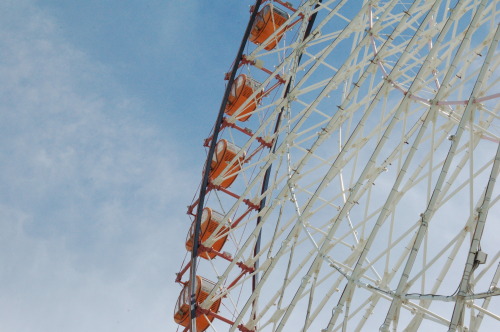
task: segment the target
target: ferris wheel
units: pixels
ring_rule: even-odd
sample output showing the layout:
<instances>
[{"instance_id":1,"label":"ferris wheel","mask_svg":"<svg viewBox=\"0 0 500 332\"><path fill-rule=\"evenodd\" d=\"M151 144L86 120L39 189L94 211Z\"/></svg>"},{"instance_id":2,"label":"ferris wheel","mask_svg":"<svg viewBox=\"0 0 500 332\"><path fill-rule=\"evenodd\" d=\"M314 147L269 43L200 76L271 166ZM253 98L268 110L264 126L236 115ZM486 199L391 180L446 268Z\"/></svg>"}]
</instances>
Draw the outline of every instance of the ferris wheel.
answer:
<instances>
[{"instance_id":1,"label":"ferris wheel","mask_svg":"<svg viewBox=\"0 0 500 332\"><path fill-rule=\"evenodd\" d=\"M308 0L291 2L258 0L251 8L249 22L231 72L226 74L227 88L214 127L205 142L208 157L202 173L200 188L187 210L191 220L184 251L189 258L181 266L176 280L182 288L173 314L180 331L457 331L500 330L500 259L499 188L495 186L500 166L500 3L495 0L431 0L398 1Z\"/></svg>"}]
</instances>

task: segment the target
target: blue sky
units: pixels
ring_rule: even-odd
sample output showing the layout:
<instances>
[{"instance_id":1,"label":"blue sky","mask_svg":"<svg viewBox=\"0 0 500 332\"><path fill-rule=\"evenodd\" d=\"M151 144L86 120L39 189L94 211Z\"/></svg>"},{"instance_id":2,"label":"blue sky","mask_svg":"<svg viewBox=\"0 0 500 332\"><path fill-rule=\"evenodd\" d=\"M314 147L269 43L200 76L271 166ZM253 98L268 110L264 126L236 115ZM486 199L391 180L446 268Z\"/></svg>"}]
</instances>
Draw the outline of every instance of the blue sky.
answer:
<instances>
[{"instance_id":1,"label":"blue sky","mask_svg":"<svg viewBox=\"0 0 500 332\"><path fill-rule=\"evenodd\" d=\"M0 331L35 332L174 331L178 328L173 321L173 309L181 288L173 282L185 252L184 243L190 220L184 212L196 193L205 157L202 141L209 133L219 108L224 88L224 73L229 71L245 28L252 0L193 0L189 1L153 0L147 2L136 0L0 0L0 228Z\"/></svg>"},{"instance_id":2,"label":"blue sky","mask_svg":"<svg viewBox=\"0 0 500 332\"><path fill-rule=\"evenodd\" d=\"M0 5L0 204L0 331L172 331L176 329L172 315L179 288L174 282L189 221L185 211L197 188L204 157L202 142L215 120L224 87L223 74L230 68L246 24L250 1L183 1L81 0L73 1L1 0Z\"/></svg>"}]
</instances>

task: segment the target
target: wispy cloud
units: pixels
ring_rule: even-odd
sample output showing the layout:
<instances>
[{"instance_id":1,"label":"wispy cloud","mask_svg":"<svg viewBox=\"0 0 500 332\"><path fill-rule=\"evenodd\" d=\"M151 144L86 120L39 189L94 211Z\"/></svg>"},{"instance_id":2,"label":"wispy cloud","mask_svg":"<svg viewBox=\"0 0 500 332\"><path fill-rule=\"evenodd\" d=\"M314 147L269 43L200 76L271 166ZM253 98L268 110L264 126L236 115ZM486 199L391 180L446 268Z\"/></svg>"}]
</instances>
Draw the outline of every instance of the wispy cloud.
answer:
<instances>
[{"instance_id":1,"label":"wispy cloud","mask_svg":"<svg viewBox=\"0 0 500 332\"><path fill-rule=\"evenodd\" d=\"M0 270L0 329L7 331L136 331L140 330L169 331L175 329L168 314L175 303L177 289L170 290L179 257L171 257L170 249L182 246L187 221L180 207L189 203L197 179L191 179L177 147L167 132L141 120L142 102L125 95L108 69L102 64L94 63L79 49L65 40L55 21L27 1L7 2L0 5L0 177L2 185L0 192L1 265Z\"/></svg>"}]
</instances>

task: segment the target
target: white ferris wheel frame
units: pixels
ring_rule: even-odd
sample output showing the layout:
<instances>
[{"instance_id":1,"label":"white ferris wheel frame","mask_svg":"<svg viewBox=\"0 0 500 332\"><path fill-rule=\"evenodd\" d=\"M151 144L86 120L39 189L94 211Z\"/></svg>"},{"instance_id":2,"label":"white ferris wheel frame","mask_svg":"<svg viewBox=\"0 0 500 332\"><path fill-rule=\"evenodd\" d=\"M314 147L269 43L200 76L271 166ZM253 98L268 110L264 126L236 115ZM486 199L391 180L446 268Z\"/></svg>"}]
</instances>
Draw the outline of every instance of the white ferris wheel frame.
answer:
<instances>
[{"instance_id":1,"label":"white ferris wheel frame","mask_svg":"<svg viewBox=\"0 0 500 332\"><path fill-rule=\"evenodd\" d=\"M380 331L404 329L415 332L424 321L452 331L464 329L477 330L485 317L498 323L500 316L488 309L500 292L497 286L500 275L500 251L488 252L489 263L481 246L488 214L500 197L494 187L500 166L499 142L500 78L500 6L491 0L435 1L413 1L406 6L403 1L365 1L357 13L348 18L348 0L304 1L293 9L285 29L293 24L296 37L288 44L284 38L274 50L265 51L266 44L250 47L242 69L255 76L261 75L263 87L271 87L278 78L290 84L291 90L276 92L273 100L262 99L253 116L255 127L242 135L229 125L238 123L239 112L227 117L223 136L242 147L228 167L240 162L238 194L228 199L214 190L205 204L217 205L225 215L224 221L206 242L208 246L217 240L218 231L235 216L246 216L231 230L230 239L234 248L229 261L213 260L198 262L197 273L211 273L215 280L215 287L200 307L206 311L217 299L223 299L232 323L228 330L289 331L295 320L301 321L301 332L324 325L322 331L363 330L376 315ZM458 199L468 213L449 241L439 248L428 240L435 215L451 204ZM406 195L423 189L424 208L415 221L406 223L405 229L397 231L396 211ZM460 258L462 269L454 294L439 295L444 280L457 271L455 265ZM370 196L376 183L392 172L391 182L384 199ZM339 64L332 57L348 40L352 47ZM321 14L310 35L302 40L309 18L316 13ZM276 169L265 192L258 192L269 167ZM473 43L473 36L488 25L492 27L481 43ZM489 287L474 293L472 289L486 274L489 278ZM445 317L435 303L453 303L453 312ZM267 236L257 254L252 251L263 229ZM339 247L352 251L341 260L331 255ZM259 211L243 213L249 207L258 205L265 197L268 203ZM344 20L345 26L336 30L329 27L334 20ZM242 274L239 265L258 266L258 269ZM263 154L262 141L275 147L270 153ZM244 290L255 276L259 280L251 292ZM381 300L387 301L383 316L376 312ZM339 185L339 191L333 197L329 187L333 182ZM387 231L386 245L380 246L381 230ZM239 109L257 99L258 90ZM340 102L331 110L330 94ZM335 214L326 220L319 216L324 211ZM280 125L274 133L271 129L280 116ZM253 157L241 162L245 150ZM413 291L417 281L421 282L421 292ZM358 217L359 206L364 207L364 218ZM336 153L331 152L332 141L336 141ZM268 40L274 40L281 31L277 30ZM268 293L269 285L274 285L275 293ZM215 321L209 329L219 330ZM371 201L380 206L373 210ZM381 120L373 122L374 113ZM426 279L436 279L430 286ZM470 317L464 321L466 309ZM481 157L489 151L486 161ZM244 299L237 299L237 291Z\"/></svg>"}]
</instances>

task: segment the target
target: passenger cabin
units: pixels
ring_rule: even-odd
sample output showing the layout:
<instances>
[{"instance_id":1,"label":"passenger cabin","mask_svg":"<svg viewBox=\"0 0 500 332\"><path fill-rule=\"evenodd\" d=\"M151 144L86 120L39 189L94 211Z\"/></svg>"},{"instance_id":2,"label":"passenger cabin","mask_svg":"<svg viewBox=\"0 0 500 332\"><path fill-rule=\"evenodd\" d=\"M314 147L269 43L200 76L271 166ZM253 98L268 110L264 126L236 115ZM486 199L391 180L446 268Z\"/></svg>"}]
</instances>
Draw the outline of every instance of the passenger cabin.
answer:
<instances>
[{"instance_id":1,"label":"passenger cabin","mask_svg":"<svg viewBox=\"0 0 500 332\"><path fill-rule=\"evenodd\" d=\"M257 15L252 28L249 40L254 43L259 45L263 43L289 19L289 14L280 9L275 7L271 4L267 4ZM273 40L264 47L267 50L273 50L282 37L285 31L284 27L274 36Z\"/></svg>"},{"instance_id":2,"label":"passenger cabin","mask_svg":"<svg viewBox=\"0 0 500 332\"><path fill-rule=\"evenodd\" d=\"M188 282L181 291L175 308L174 319L177 324L186 327L190 326L190 282ZM195 293L196 304L201 304L208 296L216 284L200 276L196 276ZM196 316L196 330L199 332L205 331L210 325L214 318L214 317L210 315L201 314ZM214 313L217 313L220 307L221 299L218 299L211 305L209 310Z\"/></svg>"},{"instance_id":3,"label":"passenger cabin","mask_svg":"<svg viewBox=\"0 0 500 332\"><path fill-rule=\"evenodd\" d=\"M242 149L224 139L217 142L216 149L211 162L211 169L209 175L209 180L214 184L219 185L224 188L228 188L233 183L237 176L245 156L245 153L229 167L229 165L235 158L235 157ZM222 178L220 182L214 180L221 174Z\"/></svg>"},{"instance_id":4,"label":"passenger cabin","mask_svg":"<svg viewBox=\"0 0 500 332\"><path fill-rule=\"evenodd\" d=\"M240 74L235 80L232 85L225 111L226 115L232 116L251 96L254 92L258 90L261 84L253 79L244 74ZM262 97L263 92L261 92L256 94L255 98L247 104L243 110L238 114L237 119L243 122L248 120L252 114L251 114L256 108L258 103Z\"/></svg>"},{"instance_id":5,"label":"passenger cabin","mask_svg":"<svg viewBox=\"0 0 500 332\"><path fill-rule=\"evenodd\" d=\"M224 216L218 212L211 209L212 208L205 207L202 213L200 229L200 236L199 240L202 245L214 232L221 223L222 223ZM227 239L228 233L228 227L222 226L218 232L216 236L216 240L213 244L208 246L218 252L220 252L225 243ZM193 222L185 245L188 251L193 251L193 245L195 229L195 222ZM202 252L197 256L207 259L213 259L217 254L210 252Z\"/></svg>"}]
</instances>

